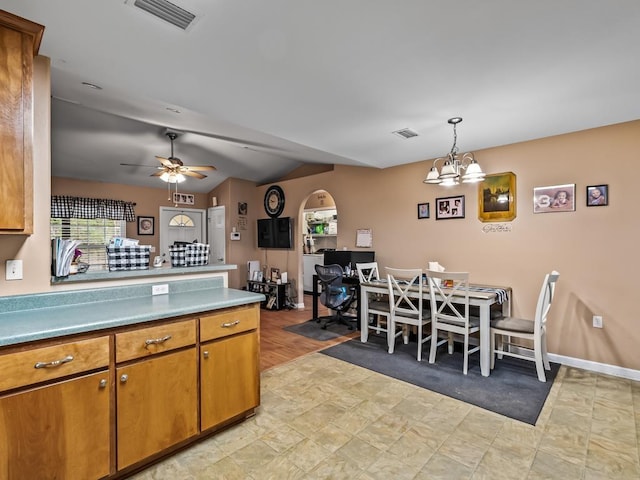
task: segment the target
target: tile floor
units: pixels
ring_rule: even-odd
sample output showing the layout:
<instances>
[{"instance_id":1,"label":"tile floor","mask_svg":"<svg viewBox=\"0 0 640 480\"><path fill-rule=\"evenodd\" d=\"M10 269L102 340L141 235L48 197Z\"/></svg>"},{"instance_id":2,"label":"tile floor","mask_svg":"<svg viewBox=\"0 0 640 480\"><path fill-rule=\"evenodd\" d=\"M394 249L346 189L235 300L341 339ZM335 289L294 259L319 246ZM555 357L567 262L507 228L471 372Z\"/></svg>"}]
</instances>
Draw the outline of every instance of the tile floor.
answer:
<instances>
[{"instance_id":1,"label":"tile floor","mask_svg":"<svg viewBox=\"0 0 640 480\"><path fill-rule=\"evenodd\" d=\"M257 415L134 476L134 480L240 479L244 480L289 479L409 480L436 479L586 479L640 479L639 447L640 441L640 383L562 366L536 426L531 426L315 352L262 373L262 403Z\"/></svg>"}]
</instances>

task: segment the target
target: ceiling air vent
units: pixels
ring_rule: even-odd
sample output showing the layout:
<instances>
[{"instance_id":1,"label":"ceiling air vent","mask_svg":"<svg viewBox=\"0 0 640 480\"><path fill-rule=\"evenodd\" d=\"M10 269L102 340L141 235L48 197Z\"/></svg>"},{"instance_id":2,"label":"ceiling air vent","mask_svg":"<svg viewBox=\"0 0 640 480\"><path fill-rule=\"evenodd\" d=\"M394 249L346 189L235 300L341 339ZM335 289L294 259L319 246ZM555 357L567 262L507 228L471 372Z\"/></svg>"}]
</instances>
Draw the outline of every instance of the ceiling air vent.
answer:
<instances>
[{"instance_id":1,"label":"ceiling air vent","mask_svg":"<svg viewBox=\"0 0 640 480\"><path fill-rule=\"evenodd\" d=\"M417 132L409 128L405 128L392 132L392 133L405 139L407 139L418 136Z\"/></svg>"},{"instance_id":2,"label":"ceiling air vent","mask_svg":"<svg viewBox=\"0 0 640 480\"><path fill-rule=\"evenodd\" d=\"M173 25L185 30L190 26L196 17L193 13L189 12L166 0L134 0L131 4Z\"/></svg>"}]
</instances>

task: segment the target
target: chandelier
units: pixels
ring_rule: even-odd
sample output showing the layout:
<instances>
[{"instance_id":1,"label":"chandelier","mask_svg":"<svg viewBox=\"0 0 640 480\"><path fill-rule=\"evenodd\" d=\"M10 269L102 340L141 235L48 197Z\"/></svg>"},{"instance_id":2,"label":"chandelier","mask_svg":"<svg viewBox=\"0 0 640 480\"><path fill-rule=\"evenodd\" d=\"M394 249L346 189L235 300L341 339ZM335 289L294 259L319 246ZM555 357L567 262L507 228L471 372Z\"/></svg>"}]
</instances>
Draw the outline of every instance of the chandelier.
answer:
<instances>
[{"instance_id":1,"label":"chandelier","mask_svg":"<svg viewBox=\"0 0 640 480\"><path fill-rule=\"evenodd\" d=\"M449 124L453 125L454 140L451 150L446 157L437 158L434 162L432 167L423 182L429 184L439 184L443 186L448 186L460 184L460 179L464 183L469 183L478 182L484 179L485 175L471 152L465 153L459 156L456 144L457 138L456 125L464 120L460 117L453 117L448 120ZM436 166L437 161L444 162L439 172ZM461 173L464 169L464 174Z\"/></svg>"}]
</instances>

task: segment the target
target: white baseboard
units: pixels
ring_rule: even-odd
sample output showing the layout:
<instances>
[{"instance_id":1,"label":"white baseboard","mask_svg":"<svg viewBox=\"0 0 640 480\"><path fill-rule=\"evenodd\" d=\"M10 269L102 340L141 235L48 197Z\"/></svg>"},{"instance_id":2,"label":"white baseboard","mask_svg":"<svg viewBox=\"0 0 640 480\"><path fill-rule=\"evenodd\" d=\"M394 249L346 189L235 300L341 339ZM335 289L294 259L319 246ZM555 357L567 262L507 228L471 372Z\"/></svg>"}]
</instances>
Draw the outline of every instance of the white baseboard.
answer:
<instances>
[{"instance_id":1,"label":"white baseboard","mask_svg":"<svg viewBox=\"0 0 640 480\"><path fill-rule=\"evenodd\" d=\"M590 371L624 378L632 380L640 381L640 371L622 367L586 360L549 353L549 359L553 362Z\"/></svg>"}]
</instances>

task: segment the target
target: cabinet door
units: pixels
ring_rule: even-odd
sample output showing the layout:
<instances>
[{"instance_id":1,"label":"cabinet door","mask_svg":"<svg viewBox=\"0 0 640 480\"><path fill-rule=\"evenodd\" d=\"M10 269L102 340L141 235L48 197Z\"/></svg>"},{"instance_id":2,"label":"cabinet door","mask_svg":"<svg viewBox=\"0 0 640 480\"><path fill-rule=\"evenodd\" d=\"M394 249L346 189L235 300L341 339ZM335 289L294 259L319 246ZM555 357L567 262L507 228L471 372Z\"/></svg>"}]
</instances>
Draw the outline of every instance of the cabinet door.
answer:
<instances>
[{"instance_id":1,"label":"cabinet door","mask_svg":"<svg viewBox=\"0 0 640 480\"><path fill-rule=\"evenodd\" d=\"M32 105L33 91L32 81L34 46L34 35L41 36L44 27L1 11L0 18L0 94L0 188L3 206L0 210L0 233L12 233L29 234L33 233L33 188L32 155L33 115Z\"/></svg>"},{"instance_id":2,"label":"cabinet door","mask_svg":"<svg viewBox=\"0 0 640 480\"><path fill-rule=\"evenodd\" d=\"M259 344L257 331L251 331L204 344L200 347L201 355L201 429L204 431L259 405Z\"/></svg>"},{"instance_id":3,"label":"cabinet door","mask_svg":"<svg viewBox=\"0 0 640 480\"><path fill-rule=\"evenodd\" d=\"M110 403L109 373L105 371L43 387L0 397L0 479L96 479L110 474Z\"/></svg>"},{"instance_id":4,"label":"cabinet door","mask_svg":"<svg viewBox=\"0 0 640 480\"><path fill-rule=\"evenodd\" d=\"M195 435L198 433L197 418L198 409L197 398L197 364L196 349L193 347L186 350L149 358L130 365L117 368L116 388L117 394L117 468L122 469Z\"/></svg>"}]
</instances>

